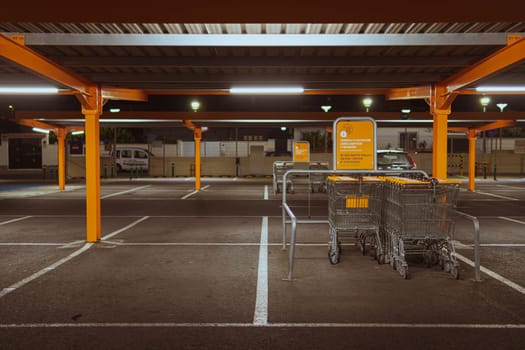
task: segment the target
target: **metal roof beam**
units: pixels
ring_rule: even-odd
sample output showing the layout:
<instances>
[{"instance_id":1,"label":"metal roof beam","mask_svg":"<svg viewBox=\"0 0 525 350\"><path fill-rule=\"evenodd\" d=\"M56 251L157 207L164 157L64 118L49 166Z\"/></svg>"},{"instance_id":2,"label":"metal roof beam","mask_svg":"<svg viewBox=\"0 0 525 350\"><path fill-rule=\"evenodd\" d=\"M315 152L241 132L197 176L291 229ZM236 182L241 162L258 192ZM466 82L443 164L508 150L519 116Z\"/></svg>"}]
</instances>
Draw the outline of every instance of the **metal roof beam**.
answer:
<instances>
[{"instance_id":1,"label":"metal roof beam","mask_svg":"<svg viewBox=\"0 0 525 350\"><path fill-rule=\"evenodd\" d=\"M341 47L357 46L361 47L382 46L496 46L507 45L507 33L433 33L411 34L277 34L141 34L89 34L67 33L4 33L4 35L20 34L24 36L26 45L31 46L166 46L201 47Z\"/></svg>"},{"instance_id":2,"label":"metal roof beam","mask_svg":"<svg viewBox=\"0 0 525 350\"><path fill-rule=\"evenodd\" d=\"M524 38L499 50L493 54L439 83L446 87L446 93L454 93L454 92L502 70L516 63L525 59L525 38Z\"/></svg>"},{"instance_id":3,"label":"metal roof beam","mask_svg":"<svg viewBox=\"0 0 525 350\"><path fill-rule=\"evenodd\" d=\"M221 120L245 119L268 120L333 120L343 115L348 116L361 116L366 113L351 111L329 112L283 112L279 111L275 112L201 112L159 111L122 111L113 116L118 119L131 120ZM462 121L512 120L512 121L525 119L525 112L452 112L449 116L449 120ZM46 120L55 122L71 120L78 121L83 120L83 115L78 111L24 111L20 110L16 112L16 119L35 119L45 122ZM371 112L366 114L378 120L401 120L401 112ZM410 120L400 122L410 123L410 121L419 120L426 120L431 121L433 116L428 112L410 112ZM114 115L107 114L105 118L110 118Z\"/></svg>"},{"instance_id":4,"label":"metal roof beam","mask_svg":"<svg viewBox=\"0 0 525 350\"><path fill-rule=\"evenodd\" d=\"M405 82L410 83L418 82L423 83L438 81L442 78L442 73L348 73L318 74L312 75L290 72L283 72L281 73L267 74L262 73L252 74L225 74L221 73L205 74L151 73L103 73L85 74L95 81L104 82L108 84L129 83L146 83L150 82L159 83L167 83L172 82L184 85L190 83L194 84L203 83L221 83L230 86L237 83L260 83L269 82L274 84L283 83L294 83L292 84L327 82L333 83L342 82L374 82L383 83L388 82L400 84Z\"/></svg>"},{"instance_id":5,"label":"metal roof beam","mask_svg":"<svg viewBox=\"0 0 525 350\"><path fill-rule=\"evenodd\" d=\"M170 56L166 57L105 57L99 56L77 57L68 57L56 56L52 59L68 67L82 67L86 66L99 68L106 67L142 67L161 66L165 68L190 67L247 67L251 68L266 67L344 67L348 68L375 67L460 67L467 66L481 59L481 56L385 56L377 57L361 56L339 57L315 56L257 57L252 56L234 57L223 57L219 56L203 57Z\"/></svg>"},{"instance_id":6,"label":"metal roof beam","mask_svg":"<svg viewBox=\"0 0 525 350\"><path fill-rule=\"evenodd\" d=\"M0 35L0 56L5 58L38 74L54 81L62 85L84 94L87 93L88 86L92 83L88 80L71 72L29 49L25 46L21 45L2 35Z\"/></svg>"}]
</instances>

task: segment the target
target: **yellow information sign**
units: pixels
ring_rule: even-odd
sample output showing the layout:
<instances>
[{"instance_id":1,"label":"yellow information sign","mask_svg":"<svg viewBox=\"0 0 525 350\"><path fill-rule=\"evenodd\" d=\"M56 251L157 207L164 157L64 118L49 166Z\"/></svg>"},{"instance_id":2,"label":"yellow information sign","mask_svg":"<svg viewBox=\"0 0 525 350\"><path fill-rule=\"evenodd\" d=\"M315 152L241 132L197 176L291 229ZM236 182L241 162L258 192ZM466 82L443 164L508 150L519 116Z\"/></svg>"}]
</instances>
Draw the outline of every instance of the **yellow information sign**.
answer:
<instances>
[{"instance_id":1,"label":"yellow information sign","mask_svg":"<svg viewBox=\"0 0 525 350\"><path fill-rule=\"evenodd\" d=\"M296 141L298 142L294 142L293 149L293 161L296 162L309 162L310 145L308 141Z\"/></svg>"},{"instance_id":2,"label":"yellow information sign","mask_svg":"<svg viewBox=\"0 0 525 350\"><path fill-rule=\"evenodd\" d=\"M334 161L336 170L372 170L376 169L376 124L372 118L340 118L335 121L334 132Z\"/></svg>"}]
</instances>

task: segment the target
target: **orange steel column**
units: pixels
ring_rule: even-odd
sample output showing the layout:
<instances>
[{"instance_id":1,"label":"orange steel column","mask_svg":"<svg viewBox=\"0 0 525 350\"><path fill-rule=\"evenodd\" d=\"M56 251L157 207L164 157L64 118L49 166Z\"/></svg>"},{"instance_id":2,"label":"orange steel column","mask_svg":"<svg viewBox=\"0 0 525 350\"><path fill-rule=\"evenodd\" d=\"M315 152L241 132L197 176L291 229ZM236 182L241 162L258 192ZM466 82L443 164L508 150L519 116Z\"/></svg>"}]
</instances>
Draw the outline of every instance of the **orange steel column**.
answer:
<instances>
[{"instance_id":1,"label":"orange steel column","mask_svg":"<svg viewBox=\"0 0 525 350\"><path fill-rule=\"evenodd\" d=\"M66 130L63 128L58 128L57 132L58 148L58 186L59 190L65 190L65 178L66 172L65 157L65 144Z\"/></svg>"},{"instance_id":2,"label":"orange steel column","mask_svg":"<svg viewBox=\"0 0 525 350\"><path fill-rule=\"evenodd\" d=\"M200 190L201 186L201 180L200 182L201 172L201 158L200 143L202 136L202 129L199 127L195 127L194 130L195 152L195 190Z\"/></svg>"},{"instance_id":3,"label":"orange steel column","mask_svg":"<svg viewBox=\"0 0 525 350\"><path fill-rule=\"evenodd\" d=\"M477 133L474 128L469 128L467 132L467 136L469 144L469 151L468 172L469 176L468 177L468 191L475 191L475 171L476 149L476 143Z\"/></svg>"},{"instance_id":4,"label":"orange steel column","mask_svg":"<svg viewBox=\"0 0 525 350\"><path fill-rule=\"evenodd\" d=\"M83 110L85 117L86 162L86 228L87 242L96 242L101 238L100 229L101 225L100 210L100 165L99 136L99 112L92 110Z\"/></svg>"},{"instance_id":5,"label":"orange steel column","mask_svg":"<svg viewBox=\"0 0 525 350\"><path fill-rule=\"evenodd\" d=\"M430 111L433 116L433 162L432 173L434 178L446 179L448 167L447 160L448 152L447 147L448 125L448 116L451 111L451 105L456 95L447 93L445 86L439 85L434 85L432 89L430 101Z\"/></svg>"},{"instance_id":6,"label":"orange steel column","mask_svg":"<svg viewBox=\"0 0 525 350\"><path fill-rule=\"evenodd\" d=\"M447 147L448 125L448 116L450 112L449 110L439 110L434 111L433 146L433 177L443 179L447 179Z\"/></svg>"}]
</instances>

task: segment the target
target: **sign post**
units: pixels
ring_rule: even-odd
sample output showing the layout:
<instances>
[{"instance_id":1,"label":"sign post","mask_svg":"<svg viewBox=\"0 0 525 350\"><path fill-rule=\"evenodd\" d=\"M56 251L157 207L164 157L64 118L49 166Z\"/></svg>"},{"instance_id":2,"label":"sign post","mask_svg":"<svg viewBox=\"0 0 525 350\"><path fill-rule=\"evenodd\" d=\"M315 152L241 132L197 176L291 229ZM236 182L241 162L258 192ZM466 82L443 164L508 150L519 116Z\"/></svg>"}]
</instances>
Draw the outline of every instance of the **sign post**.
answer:
<instances>
[{"instance_id":1,"label":"sign post","mask_svg":"<svg viewBox=\"0 0 525 350\"><path fill-rule=\"evenodd\" d=\"M310 160L310 145L308 141L295 141L293 145L293 161L296 162L309 162Z\"/></svg>"},{"instance_id":2,"label":"sign post","mask_svg":"<svg viewBox=\"0 0 525 350\"><path fill-rule=\"evenodd\" d=\"M341 117L336 120L333 127L334 133L334 170L377 170L376 144L376 123L372 118L364 117Z\"/></svg>"}]
</instances>

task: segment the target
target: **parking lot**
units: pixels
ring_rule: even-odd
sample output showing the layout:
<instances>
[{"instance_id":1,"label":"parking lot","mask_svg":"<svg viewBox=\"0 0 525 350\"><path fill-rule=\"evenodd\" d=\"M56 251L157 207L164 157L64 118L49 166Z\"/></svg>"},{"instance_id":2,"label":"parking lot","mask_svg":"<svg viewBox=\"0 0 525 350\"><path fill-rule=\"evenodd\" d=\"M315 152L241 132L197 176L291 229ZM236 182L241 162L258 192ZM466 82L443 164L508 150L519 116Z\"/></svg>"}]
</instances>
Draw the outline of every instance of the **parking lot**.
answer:
<instances>
[{"instance_id":1,"label":"parking lot","mask_svg":"<svg viewBox=\"0 0 525 350\"><path fill-rule=\"evenodd\" d=\"M287 281L288 249L282 250L281 195L273 193L271 178L204 178L202 191L194 191L192 179L164 179L104 180L101 187L102 239L97 244L85 243L85 187L81 181L69 184L64 192L49 184L0 182L0 349L84 349L96 347L107 349L285 349L382 349L387 348L424 349L463 349L474 346L478 349L525 349L525 203L525 179L478 180L476 193L461 189L457 210L480 219L482 282L474 282L473 224L461 216L457 216L454 240L460 264L460 279L456 280L436 266L429 268L417 261L410 265L410 279L404 280L388 264L380 265L368 254L363 256L353 242L344 244L340 264L330 265L327 255L328 225L299 225L293 281ZM298 185L288 199L298 216L326 219L328 210L326 193L308 193L306 186Z\"/></svg>"}]
</instances>

